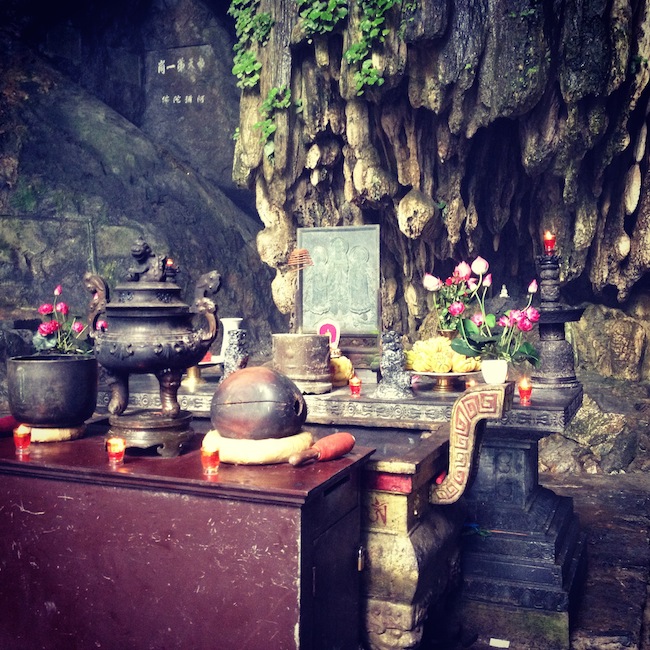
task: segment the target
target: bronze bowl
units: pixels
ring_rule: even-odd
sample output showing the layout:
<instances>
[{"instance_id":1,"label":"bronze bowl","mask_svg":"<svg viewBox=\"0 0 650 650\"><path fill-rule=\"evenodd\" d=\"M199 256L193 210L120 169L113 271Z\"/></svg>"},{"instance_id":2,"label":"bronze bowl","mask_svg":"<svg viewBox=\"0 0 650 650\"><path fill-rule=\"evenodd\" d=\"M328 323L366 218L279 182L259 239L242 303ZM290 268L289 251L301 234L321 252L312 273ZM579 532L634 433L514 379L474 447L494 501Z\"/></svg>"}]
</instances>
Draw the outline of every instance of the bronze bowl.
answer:
<instances>
[{"instance_id":1,"label":"bronze bowl","mask_svg":"<svg viewBox=\"0 0 650 650\"><path fill-rule=\"evenodd\" d=\"M29 356L13 357L7 360L8 399L10 411L16 420L34 427L47 427L62 428L79 427L92 416L96 407L98 370L95 356L52 354L37 354Z\"/></svg>"}]
</instances>

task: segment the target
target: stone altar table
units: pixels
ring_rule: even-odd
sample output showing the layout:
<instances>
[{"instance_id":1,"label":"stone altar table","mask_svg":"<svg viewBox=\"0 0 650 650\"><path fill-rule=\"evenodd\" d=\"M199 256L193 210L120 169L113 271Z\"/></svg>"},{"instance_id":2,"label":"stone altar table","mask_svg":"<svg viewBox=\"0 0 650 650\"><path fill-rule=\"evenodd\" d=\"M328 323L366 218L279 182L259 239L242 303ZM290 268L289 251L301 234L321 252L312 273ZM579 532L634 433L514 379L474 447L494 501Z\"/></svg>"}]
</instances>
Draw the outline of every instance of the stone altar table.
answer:
<instances>
[{"instance_id":1,"label":"stone altar table","mask_svg":"<svg viewBox=\"0 0 650 650\"><path fill-rule=\"evenodd\" d=\"M348 389L317 396L305 396L308 407L308 425L321 434L345 427L365 446L371 440L375 451L365 467L362 526L366 551L366 564L362 576L364 640L367 648L378 650L418 647L422 639L423 625L430 607L450 587L450 577L458 573L460 531L464 520L463 508L450 505L456 503L467 486L476 457L475 443L479 442L487 419L501 419L511 406L514 385L510 383L498 386L479 385L464 392L441 395L424 394L418 399L404 401L378 400L371 397L352 398Z\"/></svg>"},{"instance_id":2,"label":"stone altar table","mask_svg":"<svg viewBox=\"0 0 650 650\"><path fill-rule=\"evenodd\" d=\"M515 630L519 644L509 646L521 650L569 650L569 608L575 599L585 561L584 540L570 500L539 486L537 442L544 436L563 431L582 404L582 387L577 383L569 388L534 389L532 403L523 407L516 398L500 419L486 420L475 475L462 502L468 507L467 522L480 534L464 536L460 566L462 577L460 616L465 629L485 639L509 637ZM432 423L451 420L451 405L459 393L433 392L424 385L416 388L414 399L397 404L369 399L356 400L349 397L349 391L307 397L308 423L362 425L374 431L394 427L394 436L406 437L408 449L412 449L414 432L428 423L433 437L445 434ZM412 647L407 643L417 643L418 628L426 610L426 598L417 602L417 595L411 607L402 607L399 615L394 607L390 615L370 601L365 624L371 638L370 647L382 648ZM439 530L452 529L458 515L456 506L448 506L428 517L442 517L436 521ZM432 533L433 528L424 535L434 554L453 567L455 559L444 552L444 543ZM366 494L365 519L367 532L374 529L368 522L374 506ZM433 477L444 466L443 451L439 450ZM367 469L376 470L380 444ZM421 554L423 545L415 535L413 547ZM417 511L423 501L412 499L408 505ZM442 585L435 577L427 576L435 588ZM378 439L375 432L369 438Z\"/></svg>"}]
</instances>

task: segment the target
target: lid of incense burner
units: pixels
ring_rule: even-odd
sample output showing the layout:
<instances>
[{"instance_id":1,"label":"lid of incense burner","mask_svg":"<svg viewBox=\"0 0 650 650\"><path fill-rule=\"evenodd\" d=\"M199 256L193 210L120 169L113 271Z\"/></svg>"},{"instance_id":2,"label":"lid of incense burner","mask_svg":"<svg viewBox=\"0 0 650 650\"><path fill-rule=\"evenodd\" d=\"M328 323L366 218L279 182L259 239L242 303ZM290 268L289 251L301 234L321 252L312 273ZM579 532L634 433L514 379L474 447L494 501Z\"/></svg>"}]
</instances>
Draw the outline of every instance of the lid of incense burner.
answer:
<instances>
[{"instance_id":1,"label":"lid of incense burner","mask_svg":"<svg viewBox=\"0 0 650 650\"><path fill-rule=\"evenodd\" d=\"M131 246L131 255L134 260L127 273L126 281L116 286L114 299L108 302L106 306L107 312L128 316L130 310L138 310L138 315L143 316L143 310L163 310L167 313L184 313L189 312L189 306L180 299L181 288L176 284L176 277L179 271L178 267L170 257L156 255L145 241L140 238Z\"/></svg>"},{"instance_id":2,"label":"lid of incense burner","mask_svg":"<svg viewBox=\"0 0 650 650\"><path fill-rule=\"evenodd\" d=\"M173 283L158 282L154 283L130 282L116 285L114 297L107 305L107 313L118 313L136 309L140 311L149 309L171 311L182 313L189 311L189 306L180 299L181 288Z\"/></svg>"}]
</instances>

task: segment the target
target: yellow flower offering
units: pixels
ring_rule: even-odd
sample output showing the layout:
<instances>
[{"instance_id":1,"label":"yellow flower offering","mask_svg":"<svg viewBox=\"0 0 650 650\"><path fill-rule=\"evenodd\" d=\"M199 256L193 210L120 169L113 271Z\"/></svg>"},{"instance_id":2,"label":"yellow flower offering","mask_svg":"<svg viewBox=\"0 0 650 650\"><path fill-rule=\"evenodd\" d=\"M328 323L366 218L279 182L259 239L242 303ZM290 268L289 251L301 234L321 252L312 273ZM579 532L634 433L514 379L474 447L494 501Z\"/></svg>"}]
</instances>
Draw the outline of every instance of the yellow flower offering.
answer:
<instances>
[{"instance_id":1,"label":"yellow flower offering","mask_svg":"<svg viewBox=\"0 0 650 650\"><path fill-rule=\"evenodd\" d=\"M415 342L411 350L405 351L406 361L406 368L415 372L450 373L467 373L475 371L480 367L480 361L475 357L469 357L456 353L451 347L451 341L444 336L440 336Z\"/></svg>"}]
</instances>

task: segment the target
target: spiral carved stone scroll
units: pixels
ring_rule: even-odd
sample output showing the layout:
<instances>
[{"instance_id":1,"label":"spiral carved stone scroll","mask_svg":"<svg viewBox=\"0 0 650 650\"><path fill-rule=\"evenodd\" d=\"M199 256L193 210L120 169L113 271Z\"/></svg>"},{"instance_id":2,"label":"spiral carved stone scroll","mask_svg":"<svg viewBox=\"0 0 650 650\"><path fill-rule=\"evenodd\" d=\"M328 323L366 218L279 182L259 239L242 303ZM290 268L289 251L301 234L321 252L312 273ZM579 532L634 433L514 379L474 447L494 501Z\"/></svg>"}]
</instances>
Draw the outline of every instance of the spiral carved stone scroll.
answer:
<instances>
[{"instance_id":1,"label":"spiral carved stone scroll","mask_svg":"<svg viewBox=\"0 0 650 650\"><path fill-rule=\"evenodd\" d=\"M500 385L481 385L469 389L455 401L452 411L450 426L449 457L449 466L447 475L441 484L432 486L430 494L430 502L437 505L446 505L454 503L462 496L468 484L478 454L477 435L477 423L487 419L502 419L505 410L509 410L514 390L512 382Z\"/></svg>"}]
</instances>

